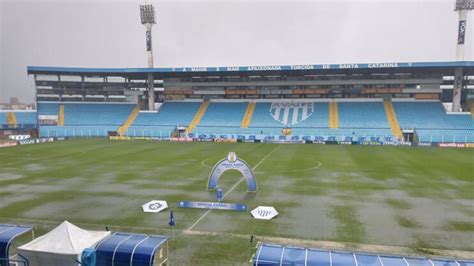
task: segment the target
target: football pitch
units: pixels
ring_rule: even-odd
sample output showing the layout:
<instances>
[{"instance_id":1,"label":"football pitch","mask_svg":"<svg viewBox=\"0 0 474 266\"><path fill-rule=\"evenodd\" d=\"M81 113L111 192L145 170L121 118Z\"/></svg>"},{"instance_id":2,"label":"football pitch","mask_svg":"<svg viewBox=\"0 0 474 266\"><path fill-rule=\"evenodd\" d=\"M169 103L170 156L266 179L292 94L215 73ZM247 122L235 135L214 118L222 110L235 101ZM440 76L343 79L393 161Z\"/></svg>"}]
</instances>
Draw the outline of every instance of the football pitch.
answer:
<instances>
[{"instance_id":1,"label":"football pitch","mask_svg":"<svg viewBox=\"0 0 474 266\"><path fill-rule=\"evenodd\" d=\"M293 244L324 243L344 243L346 248L358 249L359 245L382 245L407 247L415 254L436 254L432 249L474 251L474 149L456 149L335 145L238 144L224 143L186 143L139 141L117 141L91 139L22 146L0 149L0 223L37 224L39 233L45 232L65 219L86 229L102 229L106 226L115 231L169 235L170 264L206 265L241 264L248 263L257 241L287 241ZM206 190L207 180L212 166L232 151L247 162L255 171L259 189L257 193L247 193L245 183L238 172L226 172L219 181L219 187L224 188L224 202L245 203L250 210L260 205L273 206L279 211L279 216L271 221L254 220L249 213L220 210L180 209L176 204L180 200L215 201L215 192ZM142 204L154 199L165 200L174 211L176 226L174 233L168 225L169 211L153 214L142 212ZM256 239L250 244L252 234Z\"/></svg>"}]
</instances>

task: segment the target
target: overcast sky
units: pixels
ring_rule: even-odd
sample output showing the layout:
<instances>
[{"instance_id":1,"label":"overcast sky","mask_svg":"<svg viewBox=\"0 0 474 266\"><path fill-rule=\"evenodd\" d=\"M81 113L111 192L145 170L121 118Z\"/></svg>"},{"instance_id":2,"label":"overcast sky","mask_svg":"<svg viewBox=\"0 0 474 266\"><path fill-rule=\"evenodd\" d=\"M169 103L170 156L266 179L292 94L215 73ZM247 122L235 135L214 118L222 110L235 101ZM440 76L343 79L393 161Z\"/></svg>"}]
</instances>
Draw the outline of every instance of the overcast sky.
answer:
<instances>
[{"instance_id":1,"label":"overcast sky","mask_svg":"<svg viewBox=\"0 0 474 266\"><path fill-rule=\"evenodd\" d=\"M457 14L453 10L455 0L384 0L347 1L335 0L317 1L285 0L209 0L205 1L191 0L147 1L154 4L157 10L157 24L153 29L155 67L266 65L341 63L438 61L455 61L457 33ZM0 103L16 96L27 102L32 102L34 95L32 77L27 78L26 69L27 65L42 66L89 67L146 67L145 31L139 20L139 1L79 0L46 1L38 0L0 0ZM470 13L468 25L465 60L474 60L474 22Z\"/></svg>"}]
</instances>

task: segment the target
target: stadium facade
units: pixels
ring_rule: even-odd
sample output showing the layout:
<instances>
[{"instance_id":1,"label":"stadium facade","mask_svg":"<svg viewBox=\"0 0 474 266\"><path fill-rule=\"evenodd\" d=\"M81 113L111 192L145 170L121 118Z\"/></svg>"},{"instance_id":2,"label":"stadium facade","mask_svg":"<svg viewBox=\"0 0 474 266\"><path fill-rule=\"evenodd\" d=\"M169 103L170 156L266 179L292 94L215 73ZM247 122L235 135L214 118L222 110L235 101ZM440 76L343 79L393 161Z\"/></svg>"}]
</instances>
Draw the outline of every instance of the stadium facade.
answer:
<instances>
[{"instance_id":1,"label":"stadium facade","mask_svg":"<svg viewBox=\"0 0 474 266\"><path fill-rule=\"evenodd\" d=\"M474 91L474 62L470 61L445 62L382 63L227 67L139 68L100 68L28 67L28 74L34 78L38 111L25 114L4 113L2 127L20 129L37 128L41 137L81 137L106 136L201 139L236 139L253 141L278 140L325 142L414 143L474 143L473 101ZM460 102L463 112L452 112L454 95L453 86L462 86ZM153 76L154 100L150 101L148 79ZM151 101L155 106L149 108Z\"/></svg>"}]
</instances>

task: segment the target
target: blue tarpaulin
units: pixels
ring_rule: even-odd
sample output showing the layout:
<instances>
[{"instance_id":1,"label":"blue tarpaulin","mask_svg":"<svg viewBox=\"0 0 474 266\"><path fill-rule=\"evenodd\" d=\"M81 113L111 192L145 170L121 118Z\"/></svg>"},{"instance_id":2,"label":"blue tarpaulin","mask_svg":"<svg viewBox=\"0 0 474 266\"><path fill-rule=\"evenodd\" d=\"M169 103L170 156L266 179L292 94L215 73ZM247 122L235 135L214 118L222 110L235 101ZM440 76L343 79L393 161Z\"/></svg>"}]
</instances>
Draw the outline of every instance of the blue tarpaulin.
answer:
<instances>
[{"instance_id":1,"label":"blue tarpaulin","mask_svg":"<svg viewBox=\"0 0 474 266\"><path fill-rule=\"evenodd\" d=\"M270 244L259 244L257 251L253 259L253 265L273 265L330 266L419 266L448 266L452 265L461 266L474 266L474 261L447 259L440 259L420 257L408 257L348 252L322 250L298 247L286 246Z\"/></svg>"},{"instance_id":2,"label":"blue tarpaulin","mask_svg":"<svg viewBox=\"0 0 474 266\"><path fill-rule=\"evenodd\" d=\"M13 240L17 237L32 230L32 227L27 226L23 226L4 224L0 224L0 266L7 265L8 265L9 251L10 246Z\"/></svg>"},{"instance_id":3,"label":"blue tarpaulin","mask_svg":"<svg viewBox=\"0 0 474 266\"><path fill-rule=\"evenodd\" d=\"M98 244L96 248L96 255L97 265L119 265L142 266L149 266L153 265L154 257L157 250L167 241L167 237L163 236L152 236L136 234L118 233L114 233L113 235L107 238Z\"/></svg>"}]
</instances>

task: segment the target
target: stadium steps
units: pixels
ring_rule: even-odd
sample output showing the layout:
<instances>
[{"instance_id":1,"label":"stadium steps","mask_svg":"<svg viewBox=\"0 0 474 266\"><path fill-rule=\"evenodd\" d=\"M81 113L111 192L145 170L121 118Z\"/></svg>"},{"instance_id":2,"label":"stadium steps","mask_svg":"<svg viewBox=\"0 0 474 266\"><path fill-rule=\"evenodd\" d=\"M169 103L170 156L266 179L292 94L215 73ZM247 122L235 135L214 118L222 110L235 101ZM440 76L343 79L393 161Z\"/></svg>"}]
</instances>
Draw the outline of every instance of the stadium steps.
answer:
<instances>
[{"instance_id":1,"label":"stadium steps","mask_svg":"<svg viewBox=\"0 0 474 266\"><path fill-rule=\"evenodd\" d=\"M64 113L64 106L62 103L60 106L59 104L59 109L58 122L58 126L64 126L64 120L65 122L64 116L65 118Z\"/></svg>"},{"instance_id":2,"label":"stadium steps","mask_svg":"<svg viewBox=\"0 0 474 266\"><path fill-rule=\"evenodd\" d=\"M240 127L243 128L248 128L252 119L254 111L255 111L256 103L254 102L249 102L245 113Z\"/></svg>"},{"instance_id":3,"label":"stadium steps","mask_svg":"<svg viewBox=\"0 0 474 266\"><path fill-rule=\"evenodd\" d=\"M132 111L123 125L118 128L118 130L117 130L119 135L122 136L126 133L128 129L133 123L137 117L139 113L140 109L141 108L137 105Z\"/></svg>"},{"instance_id":4,"label":"stadium steps","mask_svg":"<svg viewBox=\"0 0 474 266\"><path fill-rule=\"evenodd\" d=\"M389 100L384 100L384 106L387 118L387 120L392 131L392 134L399 139L403 137L403 135L400 129L400 128L396 115L392 102Z\"/></svg>"},{"instance_id":5,"label":"stadium steps","mask_svg":"<svg viewBox=\"0 0 474 266\"><path fill-rule=\"evenodd\" d=\"M330 128L339 128L339 122L338 107L337 102L330 102L329 105L329 120Z\"/></svg>"},{"instance_id":6,"label":"stadium steps","mask_svg":"<svg viewBox=\"0 0 474 266\"><path fill-rule=\"evenodd\" d=\"M7 112L6 114L8 126L11 127L17 127L17 121L16 116L14 112Z\"/></svg>"},{"instance_id":7,"label":"stadium steps","mask_svg":"<svg viewBox=\"0 0 474 266\"><path fill-rule=\"evenodd\" d=\"M474 119L474 103L473 101L470 105L471 118Z\"/></svg>"},{"instance_id":8,"label":"stadium steps","mask_svg":"<svg viewBox=\"0 0 474 266\"><path fill-rule=\"evenodd\" d=\"M203 101L195 115L193 119L189 125L186 130L186 133L189 133L193 131L195 127L199 124L207 109L209 105L209 101Z\"/></svg>"}]
</instances>

